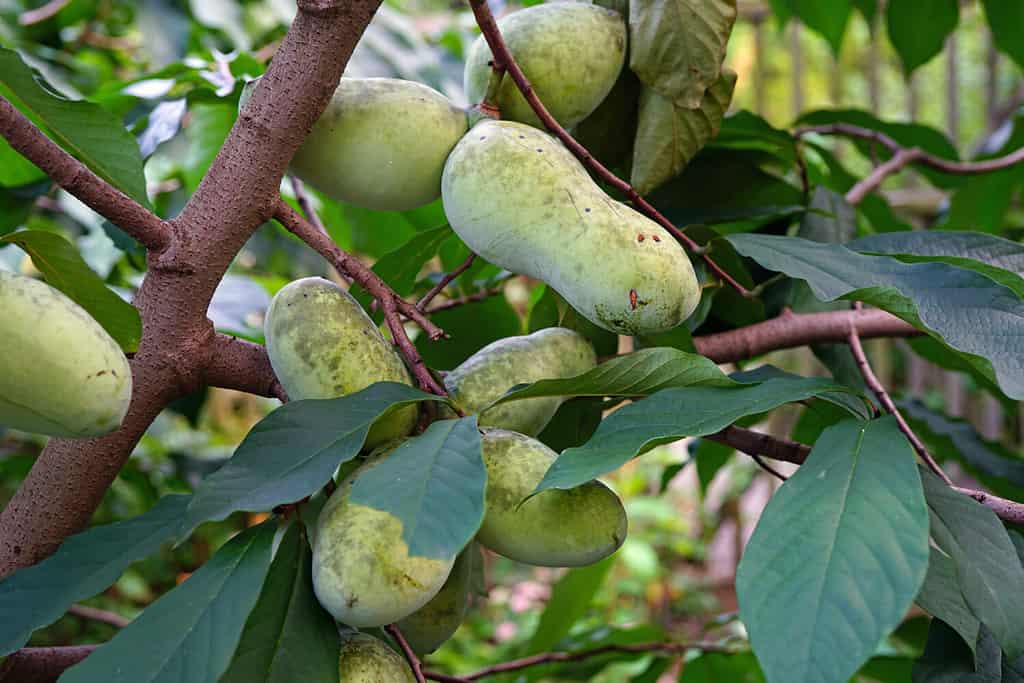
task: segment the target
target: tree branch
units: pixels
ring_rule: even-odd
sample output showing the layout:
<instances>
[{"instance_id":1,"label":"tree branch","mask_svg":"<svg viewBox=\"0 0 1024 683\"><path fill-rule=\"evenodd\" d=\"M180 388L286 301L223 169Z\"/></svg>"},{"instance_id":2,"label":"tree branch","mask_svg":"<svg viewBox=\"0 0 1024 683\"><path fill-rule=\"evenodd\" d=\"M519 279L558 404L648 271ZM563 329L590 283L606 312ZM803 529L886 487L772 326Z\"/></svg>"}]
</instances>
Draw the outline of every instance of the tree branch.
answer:
<instances>
[{"instance_id":1,"label":"tree branch","mask_svg":"<svg viewBox=\"0 0 1024 683\"><path fill-rule=\"evenodd\" d=\"M879 187L888 176L900 171L921 157L922 152L917 148L911 149L901 149L887 161L879 165L866 177L855 184L845 195L846 202L855 207L868 195Z\"/></svg>"},{"instance_id":2,"label":"tree branch","mask_svg":"<svg viewBox=\"0 0 1024 683\"><path fill-rule=\"evenodd\" d=\"M441 280L416 304L416 308L421 311L425 311L430 302L453 281L470 267L476 258L476 254L471 253L467 259L455 269L443 276Z\"/></svg>"},{"instance_id":3,"label":"tree branch","mask_svg":"<svg viewBox=\"0 0 1024 683\"><path fill-rule=\"evenodd\" d=\"M802 314L789 312L763 322L724 332L698 336L693 339L697 352L719 363L735 362L755 357L771 351L802 346L813 343L846 343L851 325L855 323L862 338L915 336L921 334L916 328L887 312L876 309L864 309Z\"/></svg>"},{"instance_id":4,"label":"tree branch","mask_svg":"<svg viewBox=\"0 0 1024 683\"><path fill-rule=\"evenodd\" d=\"M416 683L425 683L424 675L420 661L408 643L397 625L391 624L385 627L385 631L397 642L414 675Z\"/></svg>"},{"instance_id":5,"label":"tree branch","mask_svg":"<svg viewBox=\"0 0 1024 683\"><path fill-rule=\"evenodd\" d=\"M50 176L58 185L119 227L151 251L160 251L169 244L171 233L168 224L132 199L107 183L51 140L4 97L0 95L0 133L14 149Z\"/></svg>"},{"instance_id":6,"label":"tree branch","mask_svg":"<svg viewBox=\"0 0 1024 683\"><path fill-rule=\"evenodd\" d=\"M204 369L203 383L209 386L237 390L260 396L277 398L283 402L288 402L287 394L275 375L264 346L240 339L221 334L217 334L211 345L210 357Z\"/></svg>"},{"instance_id":7,"label":"tree branch","mask_svg":"<svg viewBox=\"0 0 1024 683\"><path fill-rule=\"evenodd\" d=\"M75 604L68 608L68 614L89 620L95 621L109 625L119 629L125 627L132 622L131 620L116 613L109 611L79 604Z\"/></svg>"},{"instance_id":8,"label":"tree branch","mask_svg":"<svg viewBox=\"0 0 1024 683\"><path fill-rule=\"evenodd\" d=\"M499 74L502 69L511 78L547 130L557 137L583 164L607 183L621 192L643 213L663 227L688 249L702 258L712 271L739 293L746 297L751 295L743 286L718 265L702 247L677 227L648 202L627 182L619 178L602 164L564 129L547 110L511 53L504 40L486 0L468 0L477 24L491 50L495 73Z\"/></svg>"},{"instance_id":9,"label":"tree branch","mask_svg":"<svg viewBox=\"0 0 1024 683\"><path fill-rule=\"evenodd\" d=\"M23 648L11 654L0 666L0 681L9 681L13 683L55 683L63 672L81 661L95 649L94 645L65 647L37 647Z\"/></svg>"}]
</instances>

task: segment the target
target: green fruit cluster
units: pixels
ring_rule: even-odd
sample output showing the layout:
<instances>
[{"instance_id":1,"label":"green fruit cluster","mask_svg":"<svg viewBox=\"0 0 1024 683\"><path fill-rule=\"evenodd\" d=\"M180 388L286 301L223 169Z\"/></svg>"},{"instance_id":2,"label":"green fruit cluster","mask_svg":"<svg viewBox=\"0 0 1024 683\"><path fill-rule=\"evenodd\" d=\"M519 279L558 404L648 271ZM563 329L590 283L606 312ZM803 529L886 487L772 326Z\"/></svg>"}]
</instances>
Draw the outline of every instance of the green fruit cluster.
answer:
<instances>
[{"instance_id":1,"label":"green fruit cluster","mask_svg":"<svg viewBox=\"0 0 1024 683\"><path fill-rule=\"evenodd\" d=\"M101 435L118 429L128 409L132 387L132 378L128 360L115 340L81 307L58 290L41 281L0 271L0 334L4 348L0 355L0 426L29 432L75 438Z\"/></svg>"}]
</instances>

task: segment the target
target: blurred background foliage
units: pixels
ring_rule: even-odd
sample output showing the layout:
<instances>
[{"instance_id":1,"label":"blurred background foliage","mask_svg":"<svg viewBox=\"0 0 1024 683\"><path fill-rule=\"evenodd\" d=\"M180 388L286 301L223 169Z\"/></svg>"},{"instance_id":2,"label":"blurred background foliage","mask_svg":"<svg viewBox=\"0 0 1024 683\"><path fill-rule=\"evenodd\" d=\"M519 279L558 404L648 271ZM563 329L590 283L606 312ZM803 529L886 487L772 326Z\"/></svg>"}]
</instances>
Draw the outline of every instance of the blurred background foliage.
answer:
<instances>
[{"instance_id":1,"label":"blurred background foliage","mask_svg":"<svg viewBox=\"0 0 1024 683\"><path fill-rule=\"evenodd\" d=\"M728 448L705 441L673 444L624 468L611 479L629 507L629 540L611 561L571 572L529 568L489 554L486 593L456 637L430 659L437 668L468 669L550 648L582 648L614 638L620 642L721 637L737 631L732 577L741 549L774 485L747 458L733 459ZM175 216L194 191L235 120L241 86L263 72L295 12L294 0L75 0L48 2L0 0L0 45L17 48L24 60L69 98L88 98L123 117L141 148L150 199L161 216ZM754 111L775 127L790 127L805 111L856 107L888 121L917 121L943 132L964 157L999 149L1010 136L1023 91L1020 68L996 51L980 5L963 2L958 25L942 50L908 78L880 13L851 13L837 54L831 41L785 17L785 2L743 2L726 61L739 75L732 109ZM226 459L247 431L277 403L219 389L176 402L152 427L96 513L95 524L139 515L168 491L186 491ZM462 3L437 0L391 0L382 8L348 66L347 75L400 77L428 83L462 105L462 53L477 31ZM14 152L0 143L0 235L19 227L57 232L73 240L92 269L127 298L141 279L144 255L123 233L18 161ZM338 243L407 283L405 294L422 293L468 254L446 227L439 203L405 214L372 212L340 204L311 191L329 233ZM457 280L457 295L467 296L505 282L504 294L439 313L435 320L454 337L450 344L421 346L430 366L449 369L488 341L552 323L559 315L559 303L541 288L479 262ZM870 350L883 381L920 407L967 419L991 444L977 440L975 448L1019 452L1020 417L967 375L940 371L904 344L876 342ZM209 313L219 330L261 342L263 312L275 290L294 278L316 274L330 276L320 258L274 224L267 224L247 244L215 297ZM956 224L968 216L974 230L986 210L1000 231L1013 237L1024 222L1017 205L1021 174L1013 171L964 188L952 200L908 172L887 183L885 198L899 220L918 226ZM187 542L133 565L117 583L87 604L128 619L203 563L228 537L259 518L239 515L205 525ZM657 680L669 664L653 656L610 666L598 657L592 666L530 669L531 680ZM44 443L21 433L0 433L0 505L13 493ZM103 642L116 627L79 611L34 634L34 645ZM752 657L724 661L707 654L686 680L760 680ZM769 427L774 434L813 434L817 407L778 411ZM919 619L912 619L889 640L894 661L919 654L925 632ZM825 372L808 351L774 354L770 362L808 374ZM836 142L830 151L857 177L871 168L849 143ZM16 246L0 248L0 268L28 272L32 263ZM725 306L718 323L760 319L766 313ZM620 341L592 330L601 354L614 353ZM582 419L586 409L574 400L562 411L562 420ZM937 431L965 426L946 420ZM742 179L728 193L745 193ZM687 465L699 448L700 466ZM294 196L287 180L281 191Z\"/></svg>"}]
</instances>

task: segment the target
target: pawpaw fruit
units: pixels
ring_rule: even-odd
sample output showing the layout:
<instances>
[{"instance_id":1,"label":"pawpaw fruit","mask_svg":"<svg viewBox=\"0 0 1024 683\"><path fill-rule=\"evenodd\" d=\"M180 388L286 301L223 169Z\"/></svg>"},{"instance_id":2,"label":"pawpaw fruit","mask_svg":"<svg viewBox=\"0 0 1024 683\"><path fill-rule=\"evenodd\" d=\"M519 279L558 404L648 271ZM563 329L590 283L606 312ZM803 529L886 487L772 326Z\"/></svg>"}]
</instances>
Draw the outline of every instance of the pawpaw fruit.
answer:
<instances>
[{"instance_id":1,"label":"pawpaw fruit","mask_svg":"<svg viewBox=\"0 0 1024 683\"><path fill-rule=\"evenodd\" d=\"M470 546L458 555L453 569L441 590L426 605L396 624L415 653L422 656L433 652L451 637L462 623L469 605L470 583L474 554L478 551Z\"/></svg>"},{"instance_id":2,"label":"pawpaw fruit","mask_svg":"<svg viewBox=\"0 0 1024 683\"><path fill-rule=\"evenodd\" d=\"M415 683L413 672L402 656L380 640L368 634L354 633L342 645L339 657L339 683Z\"/></svg>"},{"instance_id":3,"label":"pawpaw fruit","mask_svg":"<svg viewBox=\"0 0 1024 683\"><path fill-rule=\"evenodd\" d=\"M553 137L530 126L508 121L485 120L476 125L457 145L446 162L442 184L443 205L452 228L473 251L499 267L545 281L585 318L602 328L624 335L644 335L673 329L694 311L700 299L700 287L688 257L677 241L658 224L605 194L571 153Z\"/></svg>"},{"instance_id":4,"label":"pawpaw fruit","mask_svg":"<svg viewBox=\"0 0 1024 683\"><path fill-rule=\"evenodd\" d=\"M508 337L488 344L446 375L444 381L450 396L469 414L477 413L516 384L535 382L542 379L574 377L596 367L596 354L589 341L575 331L563 328L546 328L528 335ZM544 397L511 402L487 409L479 417L479 425L498 427L533 436L539 435L565 399L561 397Z\"/></svg>"},{"instance_id":5,"label":"pawpaw fruit","mask_svg":"<svg viewBox=\"0 0 1024 683\"><path fill-rule=\"evenodd\" d=\"M620 500L605 484L595 480L569 490L548 489L523 502L534 490L558 454L531 437L506 430L485 428L482 437L482 453L488 476L485 516L476 538L484 546L511 559L534 565L563 567L582 566L594 563L613 553L627 537L627 516Z\"/></svg>"},{"instance_id":6,"label":"pawpaw fruit","mask_svg":"<svg viewBox=\"0 0 1024 683\"><path fill-rule=\"evenodd\" d=\"M440 194L440 179L445 159L459 139L466 133L468 124L466 113L452 104L448 98L430 87L416 82L385 78L342 78L331 100L292 160L291 169L299 178L331 197L363 208L392 211L413 209L437 199Z\"/></svg>"},{"instance_id":7,"label":"pawpaw fruit","mask_svg":"<svg viewBox=\"0 0 1024 683\"><path fill-rule=\"evenodd\" d=\"M626 23L618 12L582 2L558 2L538 5L509 14L497 23L504 40L541 101L556 120L565 128L572 127L592 113L611 91L624 65L627 39ZM490 77L492 54L484 38L480 35L468 51L464 77L465 89L470 102L476 104L483 100ZM516 121L539 127L543 125L511 79L507 74L501 83L496 102L502 119Z\"/></svg>"},{"instance_id":8,"label":"pawpaw fruit","mask_svg":"<svg viewBox=\"0 0 1024 683\"><path fill-rule=\"evenodd\" d=\"M0 426L47 435L76 438L102 435L118 429L128 409L132 390L132 377L128 360L118 344L88 312L61 292L40 280L0 271Z\"/></svg>"},{"instance_id":9,"label":"pawpaw fruit","mask_svg":"<svg viewBox=\"0 0 1024 683\"><path fill-rule=\"evenodd\" d=\"M364 464L342 482L323 507L317 521L312 561L314 590L320 604L340 622L357 628L380 626L396 622L417 611L438 594L453 569L455 558L444 559L410 556L408 547L402 537L402 521L389 513L349 501L353 482L363 473L386 457L400 442L396 442L377 449Z\"/></svg>"},{"instance_id":10,"label":"pawpaw fruit","mask_svg":"<svg viewBox=\"0 0 1024 683\"><path fill-rule=\"evenodd\" d=\"M265 318L265 340L270 361L277 377L291 400L335 398L359 391L376 382L388 381L412 384L410 375L402 360L352 295L324 278L312 277L294 281L279 290L272 300ZM370 448L406 435L413 429L419 411L414 405L399 408L383 416L372 426L366 439L365 447Z\"/></svg>"}]
</instances>

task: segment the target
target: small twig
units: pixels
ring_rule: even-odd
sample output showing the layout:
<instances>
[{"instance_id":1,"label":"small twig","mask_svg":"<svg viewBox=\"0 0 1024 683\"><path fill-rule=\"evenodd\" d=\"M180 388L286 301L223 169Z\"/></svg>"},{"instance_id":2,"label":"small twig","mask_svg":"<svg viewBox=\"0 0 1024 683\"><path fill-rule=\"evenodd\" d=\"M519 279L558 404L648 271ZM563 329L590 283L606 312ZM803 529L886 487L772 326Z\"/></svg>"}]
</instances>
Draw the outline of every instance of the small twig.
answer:
<instances>
[{"instance_id":1,"label":"small twig","mask_svg":"<svg viewBox=\"0 0 1024 683\"><path fill-rule=\"evenodd\" d=\"M100 622L118 628L123 628L129 624L131 620L113 612L88 606L78 604L74 604L68 610L68 614L82 618Z\"/></svg>"},{"instance_id":2,"label":"small twig","mask_svg":"<svg viewBox=\"0 0 1024 683\"><path fill-rule=\"evenodd\" d=\"M449 284L462 274L471 266L477 256L471 253L467 259L454 270L442 277L442 279L416 304L416 308L421 311L424 311L432 299L436 297Z\"/></svg>"},{"instance_id":3,"label":"small twig","mask_svg":"<svg viewBox=\"0 0 1024 683\"><path fill-rule=\"evenodd\" d=\"M782 481L785 481L789 478L766 463L759 454L749 453L749 455L760 468Z\"/></svg>"},{"instance_id":4,"label":"small twig","mask_svg":"<svg viewBox=\"0 0 1024 683\"><path fill-rule=\"evenodd\" d=\"M749 292L713 260L710 255L702 251L700 245L678 228L640 195L629 183L619 178L602 164L583 146L570 135L552 116L538 97L528 79L513 57L502 36L486 0L469 0L475 19L493 55L492 69L503 68L513 80L524 97L548 131L554 135L586 166L607 183L621 192L643 213L663 227L688 249L701 256L711 270L743 296L750 297Z\"/></svg>"},{"instance_id":5,"label":"small twig","mask_svg":"<svg viewBox=\"0 0 1024 683\"><path fill-rule=\"evenodd\" d=\"M398 644L412 670L417 683L425 683L425 679L420 662L418 658L402 634L399 628L394 623L385 627L386 632L393 637Z\"/></svg>"},{"instance_id":6,"label":"small twig","mask_svg":"<svg viewBox=\"0 0 1024 683\"><path fill-rule=\"evenodd\" d=\"M70 0L49 0L51 1L37 8L23 12L18 17L18 23L22 26L28 26L42 22L53 17L69 4Z\"/></svg>"},{"instance_id":7,"label":"small twig","mask_svg":"<svg viewBox=\"0 0 1024 683\"><path fill-rule=\"evenodd\" d=\"M318 215L308 194L302 181L294 175L289 174L289 180L297 202L308 220L320 231L327 234L327 230Z\"/></svg>"},{"instance_id":8,"label":"small twig","mask_svg":"<svg viewBox=\"0 0 1024 683\"><path fill-rule=\"evenodd\" d=\"M866 177L855 184L845 195L846 202L852 206L856 206L868 195L879 187L887 177L900 171L921 157L922 152L918 147L909 149L901 149L888 160L878 166Z\"/></svg>"},{"instance_id":9,"label":"small twig","mask_svg":"<svg viewBox=\"0 0 1024 683\"><path fill-rule=\"evenodd\" d=\"M896 419L898 426L919 456L933 472L951 486L953 482L939 466L920 439L910 427L871 368L861 343L857 330L856 324L851 322L848 338L848 343L858 367L867 385L876 396L886 411ZM859 302L855 302L855 308L859 308Z\"/></svg>"},{"instance_id":10,"label":"small twig","mask_svg":"<svg viewBox=\"0 0 1024 683\"><path fill-rule=\"evenodd\" d=\"M448 310L468 304L485 300L493 296L499 295L503 293L504 289L500 287L485 289L453 299L432 305L424 311L427 316L444 310Z\"/></svg>"},{"instance_id":11,"label":"small twig","mask_svg":"<svg viewBox=\"0 0 1024 683\"><path fill-rule=\"evenodd\" d=\"M680 654L690 650L731 654L741 651L736 648L716 643L706 642L680 643L660 642L616 645L608 645L576 652L555 651L542 653L493 665L464 676L450 676L429 671L424 673L427 679L449 683L465 683L497 674L520 670L544 664L574 662L612 653L638 653L659 652L667 654Z\"/></svg>"}]
</instances>

